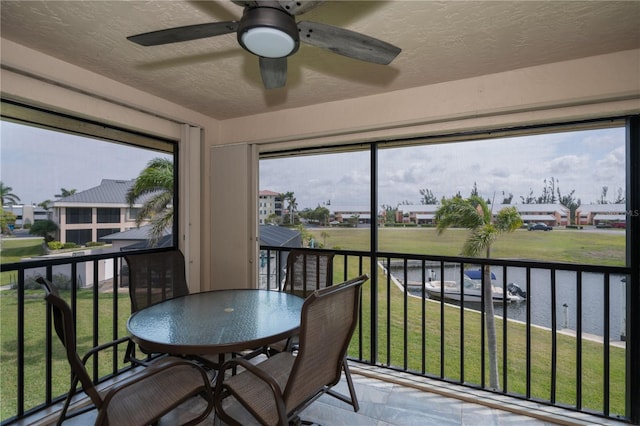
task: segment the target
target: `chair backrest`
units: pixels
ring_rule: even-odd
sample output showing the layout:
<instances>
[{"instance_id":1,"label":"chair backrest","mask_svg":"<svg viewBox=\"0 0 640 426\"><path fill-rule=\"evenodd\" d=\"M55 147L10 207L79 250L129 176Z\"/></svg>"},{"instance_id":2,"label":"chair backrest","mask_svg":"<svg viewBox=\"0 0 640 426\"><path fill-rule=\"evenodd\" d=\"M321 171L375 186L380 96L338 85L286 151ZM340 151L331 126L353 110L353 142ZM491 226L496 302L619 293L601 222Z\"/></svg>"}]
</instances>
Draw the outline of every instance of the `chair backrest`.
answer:
<instances>
[{"instance_id":1,"label":"chair backrest","mask_svg":"<svg viewBox=\"0 0 640 426\"><path fill-rule=\"evenodd\" d=\"M314 291L305 301L302 308L299 350L284 392L285 406L291 408L297 407L319 392L326 386L333 386L340 380L343 361L357 322L362 284L369 279L368 274L328 288Z\"/></svg>"},{"instance_id":2,"label":"chair backrest","mask_svg":"<svg viewBox=\"0 0 640 426\"><path fill-rule=\"evenodd\" d=\"M334 254L333 252L322 252L298 250L293 250L288 254L287 261L284 291L297 294L305 297L312 292L332 285L333 271L332 267Z\"/></svg>"},{"instance_id":3,"label":"chair backrest","mask_svg":"<svg viewBox=\"0 0 640 426\"><path fill-rule=\"evenodd\" d=\"M56 286L48 280L40 277L36 279L43 287L45 291L45 300L51 306L54 325L55 330L65 349L67 358L73 374L80 382L84 391L89 396L96 407L101 408L103 401L84 366L81 359L76 350L76 336L72 310L65 300L60 297L59 292Z\"/></svg>"},{"instance_id":4,"label":"chair backrest","mask_svg":"<svg viewBox=\"0 0 640 426\"><path fill-rule=\"evenodd\" d=\"M172 250L152 253L130 254L125 256L129 271L129 293L131 301L131 312L133 313L147 306L172 298L189 294L185 271L185 260L183 254L178 250Z\"/></svg>"}]
</instances>

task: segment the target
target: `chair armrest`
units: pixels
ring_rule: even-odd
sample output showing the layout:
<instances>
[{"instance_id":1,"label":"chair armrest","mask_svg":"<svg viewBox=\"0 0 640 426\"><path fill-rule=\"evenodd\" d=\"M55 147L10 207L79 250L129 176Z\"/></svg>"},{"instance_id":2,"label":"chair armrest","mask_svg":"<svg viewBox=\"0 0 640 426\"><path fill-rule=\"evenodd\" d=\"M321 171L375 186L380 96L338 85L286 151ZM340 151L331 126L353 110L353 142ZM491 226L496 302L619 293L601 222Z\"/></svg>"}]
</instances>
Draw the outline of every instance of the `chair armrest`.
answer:
<instances>
[{"instance_id":1,"label":"chair armrest","mask_svg":"<svg viewBox=\"0 0 640 426\"><path fill-rule=\"evenodd\" d=\"M85 354L82 359L82 363L85 365L89 358L95 355L101 351L130 341L130 339L127 335L127 337L123 337L94 347L87 352Z\"/></svg>"}]
</instances>

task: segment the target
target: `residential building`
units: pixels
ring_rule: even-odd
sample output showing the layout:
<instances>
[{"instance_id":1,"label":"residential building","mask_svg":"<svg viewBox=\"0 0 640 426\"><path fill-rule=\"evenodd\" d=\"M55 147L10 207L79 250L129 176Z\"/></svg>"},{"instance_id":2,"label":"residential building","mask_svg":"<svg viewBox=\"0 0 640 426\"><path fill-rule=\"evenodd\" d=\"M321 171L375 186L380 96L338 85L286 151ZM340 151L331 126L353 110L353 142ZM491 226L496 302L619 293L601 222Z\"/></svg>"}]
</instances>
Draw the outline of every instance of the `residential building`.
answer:
<instances>
[{"instance_id":1,"label":"residential building","mask_svg":"<svg viewBox=\"0 0 640 426\"><path fill-rule=\"evenodd\" d=\"M515 204L512 206L516 207L522 219L525 224L542 222L550 226L565 226L569 224L569 209L561 204L558 203L554 204ZM495 215L499 211L503 208L511 205L495 205L493 211Z\"/></svg>"},{"instance_id":2,"label":"residential building","mask_svg":"<svg viewBox=\"0 0 640 426\"><path fill-rule=\"evenodd\" d=\"M357 221L358 224L370 224L372 219L370 206L357 205L351 206L339 206L329 205L330 221L340 223L348 223L351 221Z\"/></svg>"},{"instance_id":3,"label":"residential building","mask_svg":"<svg viewBox=\"0 0 640 426\"><path fill-rule=\"evenodd\" d=\"M40 220L45 220L49 219L50 212L40 207L33 205L7 205L2 208L6 211L12 212L16 217L15 228L25 228Z\"/></svg>"},{"instance_id":4,"label":"residential building","mask_svg":"<svg viewBox=\"0 0 640 426\"><path fill-rule=\"evenodd\" d=\"M259 190L259 224L262 225L270 223L272 219L278 220L282 220L283 208L281 194L270 190Z\"/></svg>"},{"instance_id":5,"label":"residential building","mask_svg":"<svg viewBox=\"0 0 640 426\"><path fill-rule=\"evenodd\" d=\"M502 209L506 207L515 207L518 211L524 224L541 222L551 226L566 226L568 224L569 209L560 204L491 204L490 207L494 216ZM426 224L435 224L435 214L440 206L439 204L434 204L430 205L399 205L396 215L397 222L403 223Z\"/></svg>"},{"instance_id":6,"label":"residential building","mask_svg":"<svg viewBox=\"0 0 640 426\"><path fill-rule=\"evenodd\" d=\"M67 197L56 200L52 204L52 220L59 226L58 233L58 240L63 243L72 242L81 245L91 242L100 241L104 236L128 230L136 227L136 218L142 203L137 203L130 207L126 200L126 194L133 184L135 180L123 180L103 179L98 186L77 192ZM147 198L143 196L142 201Z\"/></svg>"},{"instance_id":7,"label":"residential building","mask_svg":"<svg viewBox=\"0 0 640 426\"><path fill-rule=\"evenodd\" d=\"M597 225L601 223L612 222L622 222L626 223L626 212L627 208L625 204L583 204L576 209L575 216L575 221L577 225Z\"/></svg>"}]
</instances>

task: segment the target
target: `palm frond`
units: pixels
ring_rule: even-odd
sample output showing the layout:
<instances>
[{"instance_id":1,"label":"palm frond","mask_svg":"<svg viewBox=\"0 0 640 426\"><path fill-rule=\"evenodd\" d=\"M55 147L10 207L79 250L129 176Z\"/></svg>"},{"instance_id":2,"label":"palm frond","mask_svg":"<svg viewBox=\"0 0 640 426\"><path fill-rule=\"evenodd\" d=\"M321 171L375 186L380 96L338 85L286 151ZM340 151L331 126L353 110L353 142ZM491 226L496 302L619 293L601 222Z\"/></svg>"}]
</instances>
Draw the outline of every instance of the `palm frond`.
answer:
<instances>
[{"instance_id":1,"label":"palm frond","mask_svg":"<svg viewBox=\"0 0 640 426\"><path fill-rule=\"evenodd\" d=\"M463 246L462 254L470 257L474 257L491 246L498 236L497 230L493 224L487 224L473 230Z\"/></svg>"},{"instance_id":2,"label":"palm frond","mask_svg":"<svg viewBox=\"0 0 640 426\"><path fill-rule=\"evenodd\" d=\"M454 198L443 200L442 206L436 211L435 218L437 225L437 230L440 235L446 228L454 226L459 227L463 227L469 229L474 229L484 224L484 219L476 209L474 205L467 200L459 198Z\"/></svg>"},{"instance_id":3,"label":"palm frond","mask_svg":"<svg viewBox=\"0 0 640 426\"><path fill-rule=\"evenodd\" d=\"M513 207L506 207L500 210L497 215L495 223L497 228L500 232L510 232L516 230L522 226L522 219L519 213L516 208L512 206Z\"/></svg>"},{"instance_id":4,"label":"palm frond","mask_svg":"<svg viewBox=\"0 0 640 426\"><path fill-rule=\"evenodd\" d=\"M156 216L152 219L151 223L151 227L149 236L150 240L150 244L152 247L156 246L158 242L163 236L166 229L172 225L173 221L173 209L169 209L161 214Z\"/></svg>"},{"instance_id":5,"label":"palm frond","mask_svg":"<svg viewBox=\"0 0 640 426\"><path fill-rule=\"evenodd\" d=\"M144 195L160 191L173 193L173 164L170 159L160 158L155 158L150 161L145 168L136 179L127 194L127 201L131 206L135 203L137 199Z\"/></svg>"},{"instance_id":6,"label":"palm frond","mask_svg":"<svg viewBox=\"0 0 640 426\"><path fill-rule=\"evenodd\" d=\"M148 218L152 218L160 214L169 209L168 205L172 202L172 194L166 193L158 193L153 197L146 201L141 208L136 219L136 225L140 227L140 224Z\"/></svg>"}]
</instances>

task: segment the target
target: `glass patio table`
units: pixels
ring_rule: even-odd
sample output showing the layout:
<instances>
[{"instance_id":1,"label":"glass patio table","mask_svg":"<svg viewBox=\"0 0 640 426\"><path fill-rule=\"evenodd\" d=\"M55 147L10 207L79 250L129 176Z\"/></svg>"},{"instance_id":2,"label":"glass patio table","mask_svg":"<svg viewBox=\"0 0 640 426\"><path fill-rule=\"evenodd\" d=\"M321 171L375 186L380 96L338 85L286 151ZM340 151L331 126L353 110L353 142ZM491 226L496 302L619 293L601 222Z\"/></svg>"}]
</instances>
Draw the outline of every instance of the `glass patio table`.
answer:
<instances>
[{"instance_id":1,"label":"glass patio table","mask_svg":"<svg viewBox=\"0 0 640 426\"><path fill-rule=\"evenodd\" d=\"M148 350L156 352L188 355L225 354L263 346L296 335L299 331L301 310L304 300L297 296L282 292L265 290L236 289L195 293L167 300L140 310L131 315L127 322L127 328L133 341Z\"/></svg>"}]
</instances>

